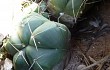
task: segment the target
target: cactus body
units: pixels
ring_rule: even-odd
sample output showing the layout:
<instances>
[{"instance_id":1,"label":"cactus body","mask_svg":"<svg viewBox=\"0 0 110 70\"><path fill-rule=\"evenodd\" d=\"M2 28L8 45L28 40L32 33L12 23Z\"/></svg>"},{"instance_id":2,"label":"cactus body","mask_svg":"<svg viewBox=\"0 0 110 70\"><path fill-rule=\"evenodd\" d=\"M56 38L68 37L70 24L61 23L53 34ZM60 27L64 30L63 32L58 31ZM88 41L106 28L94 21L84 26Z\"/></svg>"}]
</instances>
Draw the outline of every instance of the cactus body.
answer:
<instances>
[{"instance_id":1,"label":"cactus body","mask_svg":"<svg viewBox=\"0 0 110 70\"><path fill-rule=\"evenodd\" d=\"M61 14L59 13L64 13L74 17L78 17L80 15L84 8L86 1L87 0L49 0L48 5L48 7L49 11L55 15L57 15L57 16Z\"/></svg>"},{"instance_id":2,"label":"cactus body","mask_svg":"<svg viewBox=\"0 0 110 70\"><path fill-rule=\"evenodd\" d=\"M73 18L73 19L71 20L76 22L76 20L81 16L82 12L83 14L86 10L87 12L87 8L88 9L90 5L85 4L88 2L95 1L93 0L48 0L48 4L47 2L48 6L48 9L51 14L57 17L62 16L61 19L63 22L67 22L70 23L69 19L70 17L70 19ZM62 15L63 12L64 15ZM73 23L72 21L71 23ZM68 20L65 20L66 19Z\"/></svg>"},{"instance_id":3,"label":"cactus body","mask_svg":"<svg viewBox=\"0 0 110 70\"><path fill-rule=\"evenodd\" d=\"M67 51L66 51L68 47L68 43L70 38L70 33L68 29L65 25L55 22L51 21L40 15L36 13L32 13L23 19L21 23L17 24L17 29L15 35L11 35L7 41L6 40L6 45L5 47L8 53L10 53L13 57L14 55L13 61L15 69L16 70L48 70L52 70L52 68L56 65L62 60L65 55Z\"/></svg>"},{"instance_id":4,"label":"cactus body","mask_svg":"<svg viewBox=\"0 0 110 70\"><path fill-rule=\"evenodd\" d=\"M28 70L30 66L26 58L25 50L26 49L22 50L15 54L13 58L13 62L15 70Z\"/></svg>"}]
</instances>

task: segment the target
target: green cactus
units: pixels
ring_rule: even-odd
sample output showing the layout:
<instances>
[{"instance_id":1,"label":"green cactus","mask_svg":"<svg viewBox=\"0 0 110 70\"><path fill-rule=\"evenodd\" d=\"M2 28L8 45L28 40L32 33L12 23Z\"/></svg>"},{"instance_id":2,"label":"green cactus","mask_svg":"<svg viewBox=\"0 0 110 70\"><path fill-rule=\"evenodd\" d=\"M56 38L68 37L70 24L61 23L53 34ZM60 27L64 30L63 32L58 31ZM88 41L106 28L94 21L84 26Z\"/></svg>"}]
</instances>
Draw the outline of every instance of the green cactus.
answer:
<instances>
[{"instance_id":1,"label":"green cactus","mask_svg":"<svg viewBox=\"0 0 110 70\"><path fill-rule=\"evenodd\" d=\"M46 3L47 2L45 2L42 0L43 1L38 0L39 2L40 3L36 3L31 1L26 2L28 1L25 2L25 0L22 4L22 12L26 14L33 12L35 12L43 15L44 17L49 18L49 13L45 12L47 8Z\"/></svg>"},{"instance_id":2,"label":"green cactus","mask_svg":"<svg viewBox=\"0 0 110 70\"><path fill-rule=\"evenodd\" d=\"M13 61L15 70L52 70L52 68L60 62L64 57L65 56L69 45L68 45L70 38L70 33L68 29L65 25L55 22L49 20L44 17L43 16L36 13L31 13L22 20L22 22L17 24L17 29L15 34L9 36L9 37L6 41L5 49L6 49L8 53L10 53L13 57Z\"/></svg>"},{"instance_id":3,"label":"green cactus","mask_svg":"<svg viewBox=\"0 0 110 70\"><path fill-rule=\"evenodd\" d=\"M23 49L22 50L15 54L13 58L13 62L14 68L16 70L28 70L30 67L28 60L27 61L25 51L27 50Z\"/></svg>"},{"instance_id":4,"label":"green cactus","mask_svg":"<svg viewBox=\"0 0 110 70\"><path fill-rule=\"evenodd\" d=\"M57 16L61 16L61 13L65 13L64 14L67 18L67 15L69 15L71 19L72 16L76 22L77 18L79 18L79 16L86 10L84 10L86 6L86 2L88 2L88 0L48 0L48 9L50 12L51 13L56 16L59 17ZM89 1L90 1L91 0L89 0ZM68 18L69 18L69 17L68 16Z\"/></svg>"}]
</instances>

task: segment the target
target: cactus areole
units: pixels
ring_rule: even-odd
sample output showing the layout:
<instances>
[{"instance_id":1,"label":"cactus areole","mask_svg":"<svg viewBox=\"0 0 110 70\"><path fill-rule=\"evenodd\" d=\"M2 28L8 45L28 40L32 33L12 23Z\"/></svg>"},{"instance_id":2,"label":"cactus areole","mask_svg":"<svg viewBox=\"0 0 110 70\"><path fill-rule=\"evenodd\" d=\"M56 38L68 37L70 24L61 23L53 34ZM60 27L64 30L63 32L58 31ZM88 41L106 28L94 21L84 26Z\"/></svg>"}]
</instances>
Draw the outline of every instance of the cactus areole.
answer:
<instances>
[{"instance_id":1,"label":"cactus areole","mask_svg":"<svg viewBox=\"0 0 110 70\"><path fill-rule=\"evenodd\" d=\"M30 14L24 18L23 19L21 23L17 24L17 30L15 34L10 35L8 39L6 41L5 49L6 49L8 53L10 53L13 57L13 61L15 70L52 70L54 66L61 62L65 55L67 51L68 45L70 38L70 33L68 29L65 25L55 22L51 21L40 15L36 13L32 13Z\"/></svg>"}]
</instances>

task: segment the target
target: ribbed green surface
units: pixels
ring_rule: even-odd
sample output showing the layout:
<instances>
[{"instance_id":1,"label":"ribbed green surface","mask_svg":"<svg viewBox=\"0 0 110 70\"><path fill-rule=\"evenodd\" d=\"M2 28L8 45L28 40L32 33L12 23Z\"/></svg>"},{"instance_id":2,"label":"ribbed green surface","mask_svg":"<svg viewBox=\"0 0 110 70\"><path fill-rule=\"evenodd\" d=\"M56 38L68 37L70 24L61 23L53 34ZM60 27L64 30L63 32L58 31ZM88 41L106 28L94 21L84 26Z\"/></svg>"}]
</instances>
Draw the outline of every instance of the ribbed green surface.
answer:
<instances>
[{"instance_id":1,"label":"ribbed green surface","mask_svg":"<svg viewBox=\"0 0 110 70\"><path fill-rule=\"evenodd\" d=\"M58 16L61 14L59 13L64 13L74 17L76 18L80 16L81 12L83 12L83 10L85 6L85 4L87 0L49 0L48 3L48 8L50 12L54 15Z\"/></svg>"},{"instance_id":2,"label":"ribbed green surface","mask_svg":"<svg viewBox=\"0 0 110 70\"><path fill-rule=\"evenodd\" d=\"M28 70L30 67L29 63L26 58L25 49L22 50L15 54L13 58L13 62L15 70Z\"/></svg>"},{"instance_id":3,"label":"ribbed green surface","mask_svg":"<svg viewBox=\"0 0 110 70\"><path fill-rule=\"evenodd\" d=\"M19 51L20 50L24 48L22 43L20 39L17 34L16 32L15 34L14 34L10 36L9 37L6 42L6 46L4 46L9 54L13 55Z\"/></svg>"},{"instance_id":4,"label":"ribbed green surface","mask_svg":"<svg viewBox=\"0 0 110 70\"><path fill-rule=\"evenodd\" d=\"M48 70L52 70L52 68L60 62L64 57L67 51L68 45L70 38L70 33L68 29L65 25L55 22L51 21L36 13L32 13L30 14L22 20L22 22L18 24L16 33L15 35L11 35L9 39L7 40L5 48L6 48L7 52L14 56L13 61L15 69L16 70Z\"/></svg>"}]
</instances>

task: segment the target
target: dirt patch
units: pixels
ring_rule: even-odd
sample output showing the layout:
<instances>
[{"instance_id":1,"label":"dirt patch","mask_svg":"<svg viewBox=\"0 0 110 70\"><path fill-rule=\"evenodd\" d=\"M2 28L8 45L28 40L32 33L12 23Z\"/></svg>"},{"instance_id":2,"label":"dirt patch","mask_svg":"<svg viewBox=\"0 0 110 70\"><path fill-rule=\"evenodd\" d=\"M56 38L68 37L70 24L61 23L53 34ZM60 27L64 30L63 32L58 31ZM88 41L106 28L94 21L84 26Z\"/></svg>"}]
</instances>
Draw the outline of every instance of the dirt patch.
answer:
<instances>
[{"instance_id":1,"label":"dirt patch","mask_svg":"<svg viewBox=\"0 0 110 70\"><path fill-rule=\"evenodd\" d=\"M90 50L89 48L88 52L86 52L88 57L89 56L90 56L97 60L102 58L107 55L110 51L110 0L105 0L107 1L103 1L100 5L101 6L97 6L98 10L98 14L99 14L102 20L102 24L104 24L102 26L106 25L105 26L105 28L99 31L101 33L97 34L97 36L93 38L92 44L90 46ZM81 44L84 44L80 46L82 47L80 48L85 47L87 46L87 41L85 41L85 43L81 41ZM99 35L100 34L102 35Z\"/></svg>"},{"instance_id":2,"label":"dirt patch","mask_svg":"<svg viewBox=\"0 0 110 70\"><path fill-rule=\"evenodd\" d=\"M100 17L102 22L101 23L101 27L100 27L94 30L98 30L95 32L97 33L92 35L92 33L89 37L89 39L86 38L88 37L84 37L84 38L79 40L77 37L78 40L72 40L71 44L73 50L69 50L72 51L71 58L71 59L68 65L65 70L79 70L77 69L78 67L78 66L83 64L87 66L88 66L94 63L95 62L99 61L109 54L110 52L110 0L103 0L103 2L102 2L97 6L96 7L97 13L96 11L95 14L99 14L98 16ZM109 60L105 62L101 65L97 65L93 66L93 68L89 70L107 70L107 69L109 70L110 61ZM83 34L87 36L89 35ZM94 12L92 13L93 15L94 13Z\"/></svg>"},{"instance_id":3,"label":"dirt patch","mask_svg":"<svg viewBox=\"0 0 110 70\"><path fill-rule=\"evenodd\" d=\"M110 34L105 35L107 36L100 37L97 39L95 40L97 41L94 41L87 53L87 56L91 56L93 58L97 60L102 58L109 54L110 50Z\"/></svg>"}]
</instances>

